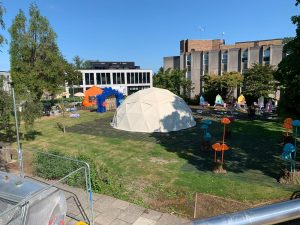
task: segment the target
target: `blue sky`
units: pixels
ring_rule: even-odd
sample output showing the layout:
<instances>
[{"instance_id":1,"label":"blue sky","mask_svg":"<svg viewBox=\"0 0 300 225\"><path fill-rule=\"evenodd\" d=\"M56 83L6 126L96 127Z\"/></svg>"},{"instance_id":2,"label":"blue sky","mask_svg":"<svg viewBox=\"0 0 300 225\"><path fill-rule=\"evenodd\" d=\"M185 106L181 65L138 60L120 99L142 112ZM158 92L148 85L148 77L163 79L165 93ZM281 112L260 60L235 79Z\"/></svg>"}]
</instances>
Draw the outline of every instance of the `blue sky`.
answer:
<instances>
[{"instance_id":1,"label":"blue sky","mask_svg":"<svg viewBox=\"0 0 300 225\"><path fill-rule=\"evenodd\" d=\"M57 41L62 53L70 63L76 54L85 59L90 59L106 61L134 61L143 68L156 70L163 65L163 56L179 55L179 41L185 39L211 39L224 38L227 44L241 41L278 38L290 36L295 36L295 26L291 24L290 16L300 14L299 7L294 6L296 0L254 0L248 1L236 0L128 0L38 0L34 1L38 6L42 15L46 16L58 37ZM7 12L4 16L6 28L10 27L13 19L21 8L27 15L29 6L32 1L26 0L1 0ZM1 48L0 57L0 70L9 70L10 66L8 50L10 46L6 45ZM8 30L2 32L9 42Z\"/></svg>"}]
</instances>

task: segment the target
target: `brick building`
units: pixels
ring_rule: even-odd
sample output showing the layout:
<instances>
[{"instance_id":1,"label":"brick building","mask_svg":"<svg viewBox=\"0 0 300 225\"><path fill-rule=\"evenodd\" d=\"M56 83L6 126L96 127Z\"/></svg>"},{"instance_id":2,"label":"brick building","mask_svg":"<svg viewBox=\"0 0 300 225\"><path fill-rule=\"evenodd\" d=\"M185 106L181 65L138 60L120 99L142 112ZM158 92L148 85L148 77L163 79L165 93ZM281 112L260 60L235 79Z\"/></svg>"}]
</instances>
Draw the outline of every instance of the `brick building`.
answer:
<instances>
[{"instance_id":1,"label":"brick building","mask_svg":"<svg viewBox=\"0 0 300 225\"><path fill-rule=\"evenodd\" d=\"M232 45L226 45L224 40L216 39L218 40L184 40L180 41L180 56L164 57L164 69L186 69L187 72L186 76L191 79L194 84L195 90L191 93L191 97L202 93L204 85L202 78L205 74L214 74L221 75L225 72L237 71L238 72L243 73L255 63L258 63L262 65L270 65L277 66L283 56L283 40L279 39L261 40L257 41L237 42ZM235 96L239 94L237 89Z\"/></svg>"}]
</instances>

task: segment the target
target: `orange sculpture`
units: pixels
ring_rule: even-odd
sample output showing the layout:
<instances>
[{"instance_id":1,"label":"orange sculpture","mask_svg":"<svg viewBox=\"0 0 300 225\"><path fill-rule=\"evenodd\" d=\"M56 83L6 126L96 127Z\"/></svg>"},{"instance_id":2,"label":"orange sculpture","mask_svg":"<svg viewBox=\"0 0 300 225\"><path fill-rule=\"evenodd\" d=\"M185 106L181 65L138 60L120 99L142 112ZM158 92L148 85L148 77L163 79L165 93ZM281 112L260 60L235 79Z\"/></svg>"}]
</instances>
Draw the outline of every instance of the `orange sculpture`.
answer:
<instances>
[{"instance_id":1,"label":"orange sculpture","mask_svg":"<svg viewBox=\"0 0 300 225\"><path fill-rule=\"evenodd\" d=\"M224 124L224 128L222 141L221 145L220 143L216 143L212 145L212 147L215 152L215 154L214 161L217 162L216 155L217 151L221 151L222 153L222 165L224 162L224 151L226 151L230 148L225 144L225 137L226 129L226 125L230 124L230 122L231 122L229 118L225 117L221 119L221 123Z\"/></svg>"},{"instance_id":2,"label":"orange sculpture","mask_svg":"<svg viewBox=\"0 0 300 225\"><path fill-rule=\"evenodd\" d=\"M92 87L86 91L85 92L84 101L83 99L82 105L86 107L88 107L93 106L97 104L96 100L96 96L102 94L103 92L104 91L100 88L96 86L94 86Z\"/></svg>"},{"instance_id":3,"label":"orange sculpture","mask_svg":"<svg viewBox=\"0 0 300 225\"><path fill-rule=\"evenodd\" d=\"M286 136L289 136L289 131L293 128L292 124L293 120L290 118L286 118L284 121L283 127L284 127L286 132Z\"/></svg>"}]
</instances>

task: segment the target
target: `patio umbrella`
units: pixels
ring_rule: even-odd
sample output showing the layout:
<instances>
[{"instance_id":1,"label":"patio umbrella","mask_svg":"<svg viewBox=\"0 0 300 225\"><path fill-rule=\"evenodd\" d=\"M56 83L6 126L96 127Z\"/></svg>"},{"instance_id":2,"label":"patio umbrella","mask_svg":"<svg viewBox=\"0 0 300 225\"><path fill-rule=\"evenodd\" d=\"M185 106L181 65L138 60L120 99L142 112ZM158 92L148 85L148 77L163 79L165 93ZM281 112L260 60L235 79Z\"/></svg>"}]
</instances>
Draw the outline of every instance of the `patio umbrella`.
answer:
<instances>
[{"instance_id":1,"label":"patio umbrella","mask_svg":"<svg viewBox=\"0 0 300 225\"><path fill-rule=\"evenodd\" d=\"M79 97L84 97L85 95L85 94L81 92L78 92L74 94L74 96Z\"/></svg>"}]
</instances>

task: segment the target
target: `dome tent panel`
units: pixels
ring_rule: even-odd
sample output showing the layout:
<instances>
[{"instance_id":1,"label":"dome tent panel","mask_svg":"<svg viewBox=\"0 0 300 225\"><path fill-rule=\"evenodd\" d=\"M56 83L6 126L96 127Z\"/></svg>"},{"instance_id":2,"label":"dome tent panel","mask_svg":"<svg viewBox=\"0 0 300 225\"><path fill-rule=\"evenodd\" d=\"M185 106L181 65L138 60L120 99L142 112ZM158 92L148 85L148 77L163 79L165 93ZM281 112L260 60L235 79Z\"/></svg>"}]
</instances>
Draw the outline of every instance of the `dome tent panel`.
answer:
<instances>
[{"instance_id":1,"label":"dome tent panel","mask_svg":"<svg viewBox=\"0 0 300 225\"><path fill-rule=\"evenodd\" d=\"M183 99L177 96L168 90L157 88L149 88L137 92L128 97L117 110L115 113L113 121L111 125L117 129L136 132L145 132L149 133L156 132L166 132L175 131L188 128L197 125L193 117L190 108L186 104ZM122 122L123 120L127 122Z\"/></svg>"}]
</instances>

